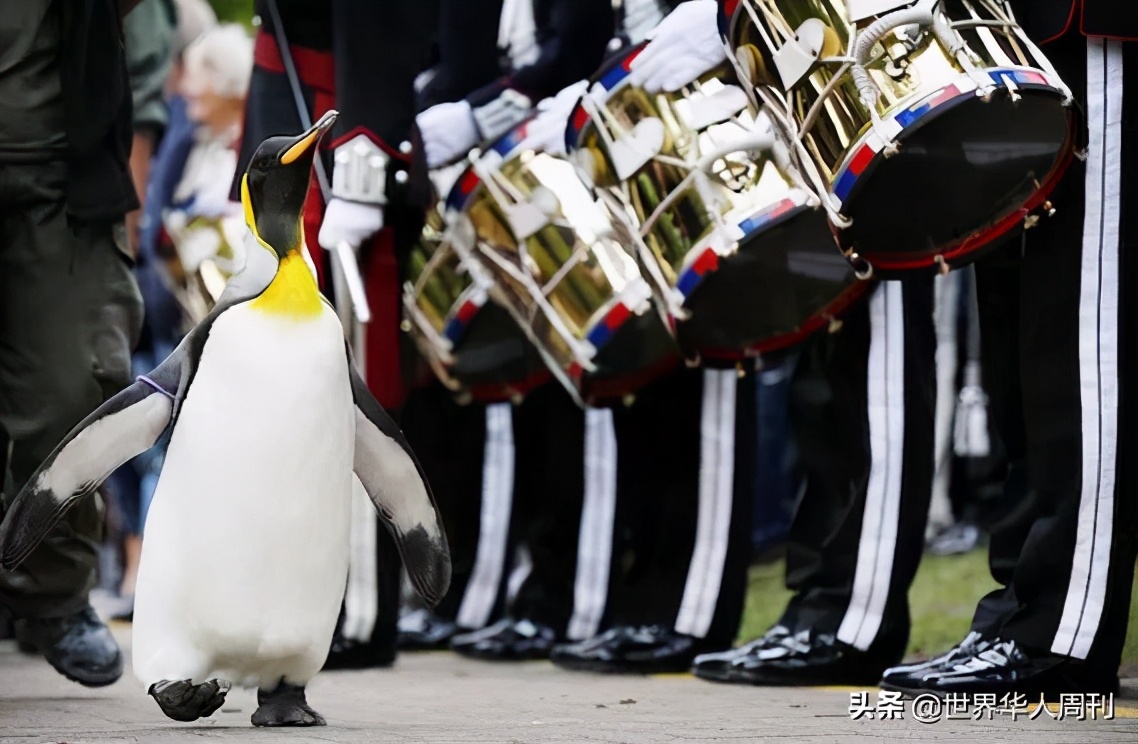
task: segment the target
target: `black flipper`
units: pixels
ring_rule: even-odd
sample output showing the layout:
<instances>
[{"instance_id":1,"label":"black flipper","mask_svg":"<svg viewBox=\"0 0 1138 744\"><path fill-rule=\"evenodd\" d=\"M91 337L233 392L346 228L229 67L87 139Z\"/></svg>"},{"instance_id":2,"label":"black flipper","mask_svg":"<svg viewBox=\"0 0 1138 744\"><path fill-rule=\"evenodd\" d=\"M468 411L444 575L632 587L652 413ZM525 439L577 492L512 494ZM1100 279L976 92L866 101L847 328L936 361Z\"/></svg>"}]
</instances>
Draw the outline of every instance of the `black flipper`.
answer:
<instances>
[{"instance_id":1,"label":"black flipper","mask_svg":"<svg viewBox=\"0 0 1138 744\"><path fill-rule=\"evenodd\" d=\"M107 401L74 428L39 467L12 502L0 526L0 569L9 570L19 565L35 548L49 531L78 500L92 495L101 483L118 467L154 445L166 431L174 415L182 366L175 353L163 365Z\"/></svg>"},{"instance_id":2,"label":"black flipper","mask_svg":"<svg viewBox=\"0 0 1138 744\"><path fill-rule=\"evenodd\" d=\"M382 408L359 377L349 359L351 383L356 410L356 431L354 470L398 547L412 584L425 601L434 606L444 595L450 583L451 567L446 536L429 486L418 462L397 425Z\"/></svg>"}]
</instances>

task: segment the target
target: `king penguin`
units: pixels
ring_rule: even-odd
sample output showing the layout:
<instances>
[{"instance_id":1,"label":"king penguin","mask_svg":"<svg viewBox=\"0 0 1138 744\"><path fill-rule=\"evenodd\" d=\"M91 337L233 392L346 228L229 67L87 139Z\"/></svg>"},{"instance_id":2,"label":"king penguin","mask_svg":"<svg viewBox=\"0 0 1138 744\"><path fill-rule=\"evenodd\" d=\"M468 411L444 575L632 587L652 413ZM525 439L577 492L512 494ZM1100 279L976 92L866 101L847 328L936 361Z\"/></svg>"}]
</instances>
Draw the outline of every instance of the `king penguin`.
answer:
<instances>
[{"instance_id":1,"label":"king penguin","mask_svg":"<svg viewBox=\"0 0 1138 744\"><path fill-rule=\"evenodd\" d=\"M148 517L136 592L133 645L134 672L168 717L186 722L209 716L220 707L231 684L257 688L258 704L251 721L257 726L322 725L325 720L307 704L304 687L324 664L346 586L353 478L359 480L397 544L413 586L432 606L445 594L451 574L448 548L429 486L404 437L355 373L338 316L321 295L303 256L301 214L317 143L336 118L332 111L299 137L273 137L260 144L242 181L242 200L248 227L246 267L233 278L213 310L160 366L102 405L69 433L20 491L0 526L0 570L19 565L74 502L91 496L111 471L158 442L167 441L166 457Z\"/></svg>"}]
</instances>

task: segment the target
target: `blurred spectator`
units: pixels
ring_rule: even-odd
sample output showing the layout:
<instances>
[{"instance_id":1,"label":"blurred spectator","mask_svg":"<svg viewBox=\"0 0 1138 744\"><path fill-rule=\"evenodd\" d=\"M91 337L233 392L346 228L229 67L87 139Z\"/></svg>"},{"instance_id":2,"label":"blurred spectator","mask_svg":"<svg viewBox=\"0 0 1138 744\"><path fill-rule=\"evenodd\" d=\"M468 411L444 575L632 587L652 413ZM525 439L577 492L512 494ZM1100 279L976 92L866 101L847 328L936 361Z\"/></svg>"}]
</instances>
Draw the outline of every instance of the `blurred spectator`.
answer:
<instances>
[{"instance_id":1,"label":"blurred spectator","mask_svg":"<svg viewBox=\"0 0 1138 744\"><path fill-rule=\"evenodd\" d=\"M796 451L792 440L788 406L791 382L797 360L797 355L792 353L783 358L768 363L759 375L756 396L759 432L758 439L758 451L754 482L755 501L752 522L753 559L757 562L764 562L781 556L789 530L802 478L796 467Z\"/></svg>"},{"instance_id":2,"label":"blurred spectator","mask_svg":"<svg viewBox=\"0 0 1138 744\"><path fill-rule=\"evenodd\" d=\"M229 200L229 175L235 171L245 103L253 62L253 43L241 26L225 24L204 34L185 50L181 90L186 102L186 115L195 127L193 144L163 220L177 250L180 264L189 285L186 291L210 307L219 295L226 278L240 267L244 259L240 254L244 224L240 204Z\"/></svg>"},{"instance_id":3,"label":"blurred spectator","mask_svg":"<svg viewBox=\"0 0 1138 744\"><path fill-rule=\"evenodd\" d=\"M172 276L169 260L177 257L163 227L163 211L172 203L174 191L180 180L194 142L195 125L187 116L186 101L181 92L185 66L184 53L190 43L217 25L217 19L206 0L177 0L178 24L174 33L172 66L166 82L168 122L166 131L150 164L150 170L140 227L138 278L146 303L146 322L144 330L144 344L149 336L154 336L154 343L173 348L180 339L187 320L171 288L181 286L180 269Z\"/></svg>"},{"instance_id":4,"label":"blurred spectator","mask_svg":"<svg viewBox=\"0 0 1138 744\"><path fill-rule=\"evenodd\" d=\"M171 43L176 17L176 11L172 0L142 0L123 20L126 53L134 113L130 168L140 202L144 202L145 185L150 161L167 123L167 113L163 93L171 62ZM141 210L129 212L126 219L127 237L133 252L137 254L138 226Z\"/></svg>"}]
</instances>

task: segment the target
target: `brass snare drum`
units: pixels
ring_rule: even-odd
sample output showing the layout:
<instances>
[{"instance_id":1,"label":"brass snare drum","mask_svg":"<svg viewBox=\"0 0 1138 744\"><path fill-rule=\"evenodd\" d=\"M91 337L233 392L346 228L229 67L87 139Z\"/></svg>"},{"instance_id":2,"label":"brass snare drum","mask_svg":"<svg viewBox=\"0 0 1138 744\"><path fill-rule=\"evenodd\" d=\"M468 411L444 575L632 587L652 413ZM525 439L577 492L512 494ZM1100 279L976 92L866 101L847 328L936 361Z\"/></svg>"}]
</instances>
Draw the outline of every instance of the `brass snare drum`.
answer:
<instances>
[{"instance_id":1,"label":"brass snare drum","mask_svg":"<svg viewBox=\"0 0 1138 744\"><path fill-rule=\"evenodd\" d=\"M754 114L726 65L678 92L651 94L628 83L628 71L641 46L611 60L598 74L572 116L566 142L583 176L631 222L641 263L670 308L678 340L687 355L726 362L790 347L831 322L866 289L837 249L818 201L792 170L786 151L765 116Z\"/></svg>"},{"instance_id":2,"label":"brass snare drum","mask_svg":"<svg viewBox=\"0 0 1138 744\"><path fill-rule=\"evenodd\" d=\"M1031 213L1049 211L1047 197L1074 155L1076 119L1069 90L1047 60L1017 24L1003 0L729 0L723 8L729 13L728 37L739 76L752 82L751 93L769 108L795 147L801 167L823 199L842 248L857 265L888 273L963 265L1000 234L1039 218Z\"/></svg>"},{"instance_id":3,"label":"brass snare drum","mask_svg":"<svg viewBox=\"0 0 1138 744\"><path fill-rule=\"evenodd\" d=\"M621 224L588 192L569 163L550 154L519 149L527 127L524 123L479 154L448 195L446 207L457 247L473 256L495 277L490 293L508 308L542 353L552 371L580 402L599 406L621 399L674 365L680 356L652 293L631 256L622 246Z\"/></svg>"},{"instance_id":4,"label":"brass snare drum","mask_svg":"<svg viewBox=\"0 0 1138 744\"><path fill-rule=\"evenodd\" d=\"M494 280L478 262L465 261L449 242L440 212L433 208L428 213L423 233L409 254L403 296L405 318L403 325L438 379L459 397L487 403L518 398L551 378L540 355L507 310L489 298Z\"/></svg>"}]
</instances>

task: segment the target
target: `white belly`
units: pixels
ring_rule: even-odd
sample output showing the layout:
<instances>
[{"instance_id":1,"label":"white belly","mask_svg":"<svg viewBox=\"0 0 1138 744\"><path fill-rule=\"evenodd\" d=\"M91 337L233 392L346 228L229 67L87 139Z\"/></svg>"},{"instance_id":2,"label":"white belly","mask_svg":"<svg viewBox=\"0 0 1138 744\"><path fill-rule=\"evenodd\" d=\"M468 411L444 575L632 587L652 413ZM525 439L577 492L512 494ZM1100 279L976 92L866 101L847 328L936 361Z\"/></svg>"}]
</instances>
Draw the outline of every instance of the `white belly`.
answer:
<instances>
[{"instance_id":1,"label":"white belly","mask_svg":"<svg viewBox=\"0 0 1138 744\"><path fill-rule=\"evenodd\" d=\"M299 321L268 316L241 304L226 311L211 329L198 370L178 418L148 518L136 593L134 625L134 670L145 685L164 679L226 679L237 684L274 686L283 677L302 685L322 667L335 626L347 576L354 432L353 407L341 326L329 308L318 319Z\"/></svg>"}]
</instances>

